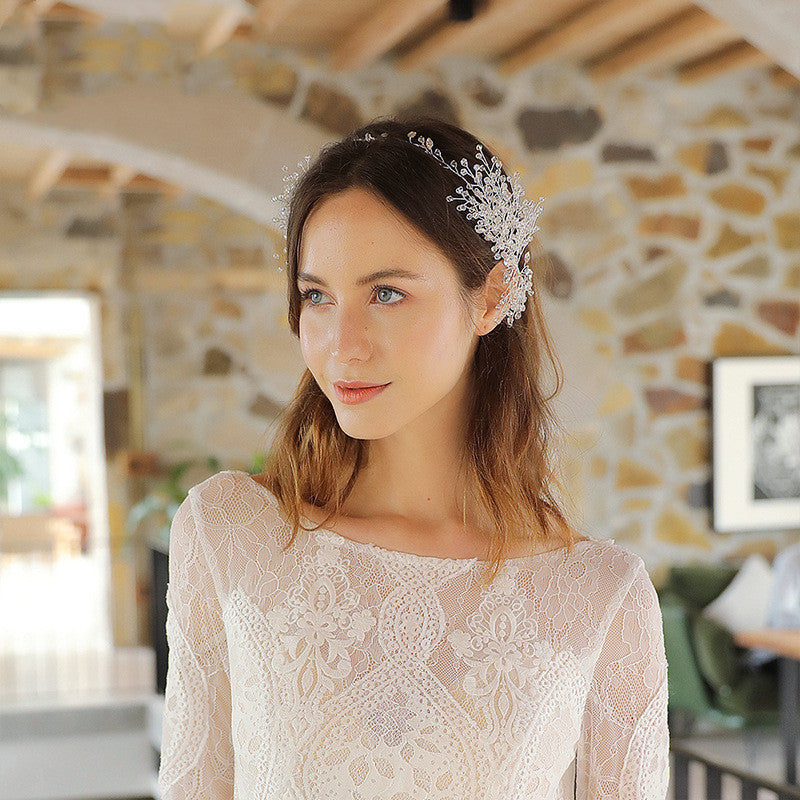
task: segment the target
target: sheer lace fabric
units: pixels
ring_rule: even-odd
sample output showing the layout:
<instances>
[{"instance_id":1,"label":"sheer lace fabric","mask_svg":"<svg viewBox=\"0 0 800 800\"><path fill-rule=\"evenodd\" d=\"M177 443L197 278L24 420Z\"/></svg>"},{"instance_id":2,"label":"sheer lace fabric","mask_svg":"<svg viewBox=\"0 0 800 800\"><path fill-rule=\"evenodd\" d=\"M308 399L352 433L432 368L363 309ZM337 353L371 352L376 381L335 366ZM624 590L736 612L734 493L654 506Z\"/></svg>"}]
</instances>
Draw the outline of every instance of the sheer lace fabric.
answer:
<instances>
[{"instance_id":1,"label":"sheer lace fabric","mask_svg":"<svg viewBox=\"0 0 800 800\"><path fill-rule=\"evenodd\" d=\"M509 560L490 589L478 585L483 563L475 559L449 559L403 553L347 539L331 531L301 532L290 550L281 552L291 530L280 516L274 496L242 471L226 469L192 488L174 518L170 543L167 627L169 658L158 782L163 800L350 800L573 800L658 800L666 799L669 776L669 735L667 725L667 672L661 615L655 590L641 558L610 540L579 541L570 555L565 549Z\"/></svg>"}]
</instances>

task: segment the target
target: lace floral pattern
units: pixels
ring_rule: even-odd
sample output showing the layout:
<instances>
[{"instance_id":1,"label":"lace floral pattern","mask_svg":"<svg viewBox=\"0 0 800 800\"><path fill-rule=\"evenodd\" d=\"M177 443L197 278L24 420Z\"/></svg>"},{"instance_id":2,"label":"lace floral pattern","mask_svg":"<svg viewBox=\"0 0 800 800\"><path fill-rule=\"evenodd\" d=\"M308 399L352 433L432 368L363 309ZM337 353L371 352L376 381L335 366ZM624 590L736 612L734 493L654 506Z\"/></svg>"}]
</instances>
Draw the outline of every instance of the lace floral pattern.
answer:
<instances>
[{"instance_id":1,"label":"lace floral pattern","mask_svg":"<svg viewBox=\"0 0 800 800\"><path fill-rule=\"evenodd\" d=\"M244 472L227 469L194 486L174 518L171 537L167 635L170 647L159 785L164 800L252 800L384 800L531 800L605 800L665 800L669 779L666 664L661 616L654 588L640 558L612 541L579 541L576 547L508 560L490 589L479 585L483 561L417 556L347 539L329 530L302 532L285 554L280 547L289 531L273 496Z\"/></svg>"},{"instance_id":2,"label":"lace floral pattern","mask_svg":"<svg viewBox=\"0 0 800 800\"><path fill-rule=\"evenodd\" d=\"M481 709L480 740L499 755L503 752L497 745L506 750L522 737L531 721L524 712L534 706L541 707L546 700L544 689L569 673L571 679L579 679L580 672L571 670L572 655L566 650L557 652L547 640L537 639L536 623L528 616L511 577L507 573L498 577L495 590L484 598L477 612L467 620L468 630L453 630L448 637L455 653L468 667L462 681L463 691L472 696L475 706ZM548 681L546 676L549 671L555 680Z\"/></svg>"}]
</instances>

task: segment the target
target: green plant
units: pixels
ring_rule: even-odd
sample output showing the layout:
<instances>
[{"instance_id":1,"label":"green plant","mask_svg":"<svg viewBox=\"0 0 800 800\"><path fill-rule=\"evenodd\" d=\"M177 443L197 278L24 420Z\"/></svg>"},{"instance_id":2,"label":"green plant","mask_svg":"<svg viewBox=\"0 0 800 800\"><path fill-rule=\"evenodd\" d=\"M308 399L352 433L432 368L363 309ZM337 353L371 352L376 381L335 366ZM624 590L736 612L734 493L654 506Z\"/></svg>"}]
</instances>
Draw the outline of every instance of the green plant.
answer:
<instances>
[{"instance_id":1,"label":"green plant","mask_svg":"<svg viewBox=\"0 0 800 800\"><path fill-rule=\"evenodd\" d=\"M215 456L211 455L204 458L186 459L168 468L166 475L159 483L129 510L125 524L126 534L122 547L122 554L127 557L131 555L135 537L144 520L155 516L157 526L148 536L148 544L154 549L169 552L169 537L173 518L178 508L188 495L188 488L184 488L182 481L186 472L193 467L199 467L213 474L221 470L220 460ZM247 471L252 475L263 470L264 456L260 454L254 456Z\"/></svg>"},{"instance_id":2,"label":"green plant","mask_svg":"<svg viewBox=\"0 0 800 800\"><path fill-rule=\"evenodd\" d=\"M5 434L8 424L8 419L6 413L0 409L0 500L3 504L7 504L7 497L8 483L12 478L22 476L25 471L20 461L9 452L5 446Z\"/></svg>"},{"instance_id":3,"label":"green plant","mask_svg":"<svg viewBox=\"0 0 800 800\"><path fill-rule=\"evenodd\" d=\"M220 461L214 456L208 456L204 459L186 459L168 468L166 475L159 483L129 510L125 525L127 534L123 543L122 552L127 558L131 555L135 536L144 521L155 516L157 527L151 531L148 544L154 549L168 552L170 531L173 518L178 508L188 495L188 488L183 488L182 481L185 473L191 468L201 465L213 472L220 470Z\"/></svg>"},{"instance_id":4,"label":"green plant","mask_svg":"<svg viewBox=\"0 0 800 800\"><path fill-rule=\"evenodd\" d=\"M52 496L46 492L37 492L32 498L31 502L34 507L41 508L47 510L51 508L53 504Z\"/></svg>"}]
</instances>

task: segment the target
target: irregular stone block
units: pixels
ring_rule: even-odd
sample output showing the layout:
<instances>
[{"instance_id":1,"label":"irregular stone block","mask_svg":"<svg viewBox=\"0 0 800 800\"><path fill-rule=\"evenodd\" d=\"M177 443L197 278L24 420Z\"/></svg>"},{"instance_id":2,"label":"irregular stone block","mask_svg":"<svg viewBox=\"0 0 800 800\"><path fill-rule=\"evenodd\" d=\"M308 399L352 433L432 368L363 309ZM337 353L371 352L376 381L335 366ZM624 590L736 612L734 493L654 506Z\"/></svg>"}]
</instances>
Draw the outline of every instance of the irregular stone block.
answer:
<instances>
[{"instance_id":1,"label":"irregular stone block","mask_svg":"<svg viewBox=\"0 0 800 800\"><path fill-rule=\"evenodd\" d=\"M538 108L525 108L517 114L516 123L526 147L531 151L542 150L556 150L565 144L586 142L594 136L602 124L599 112L592 107L583 109L567 108L548 109Z\"/></svg>"},{"instance_id":2,"label":"irregular stone block","mask_svg":"<svg viewBox=\"0 0 800 800\"><path fill-rule=\"evenodd\" d=\"M686 342L686 337L682 322L670 316L665 316L642 326L623 337L623 350L624 354L656 351L678 347Z\"/></svg>"}]
</instances>

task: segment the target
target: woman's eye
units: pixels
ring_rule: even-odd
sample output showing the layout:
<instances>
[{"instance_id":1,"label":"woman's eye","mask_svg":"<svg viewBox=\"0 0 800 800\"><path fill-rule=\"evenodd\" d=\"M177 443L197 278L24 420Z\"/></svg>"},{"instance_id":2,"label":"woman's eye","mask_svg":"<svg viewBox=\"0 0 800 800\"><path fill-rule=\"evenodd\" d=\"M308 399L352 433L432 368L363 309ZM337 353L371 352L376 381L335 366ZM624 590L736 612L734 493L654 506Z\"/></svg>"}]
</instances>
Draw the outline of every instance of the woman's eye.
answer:
<instances>
[{"instance_id":1,"label":"woman's eye","mask_svg":"<svg viewBox=\"0 0 800 800\"><path fill-rule=\"evenodd\" d=\"M300 300L302 304L305 300L309 298L309 296L318 292L319 291L314 289L310 289L304 291L300 293ZM316 305L313 302L312 305Z\"/></svg>"},{"instance_id":2,"label":"woman's eye","mask_svg":"<svg viewBox=\"0 0 800 800\"><path fill-rule=\"evenodd\" d=\"M402 299L394 302L380 302L379 305L397 305L406 295L400 291L387 286L373 286L372 289L379 294L382 292L387 293L393 293L400 296ZM308 299L313 307L322 304L318 302L315 302L311 299L312 295L323 294L323 293L316 289L308 289L300 293L300 302L303 303ZM386 298L388 294L384 294L383 297Z\"/></svg>"},{"instance_id":3,"label":"woman's eye","mask_svg":"<svg viewBox=\"0 0 800 800\"><path fill-rule=\"evenodd\" d=\"M405 294L399 291L387 286L378 286L373 288L378 290L378 293L382 292L393 293L399 295L403 298L405 297ZM397 303L381 303L384 304L388 304L393 305Z\"/></svg>"}]
</instances>

